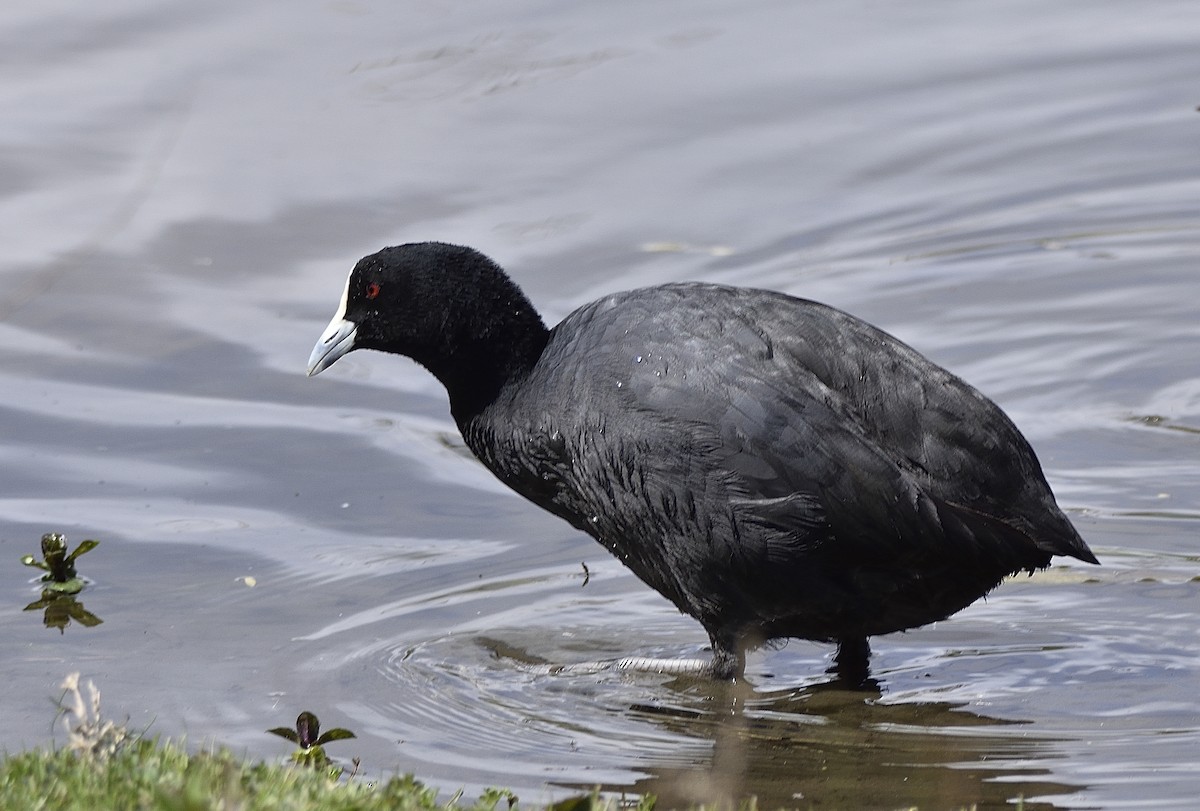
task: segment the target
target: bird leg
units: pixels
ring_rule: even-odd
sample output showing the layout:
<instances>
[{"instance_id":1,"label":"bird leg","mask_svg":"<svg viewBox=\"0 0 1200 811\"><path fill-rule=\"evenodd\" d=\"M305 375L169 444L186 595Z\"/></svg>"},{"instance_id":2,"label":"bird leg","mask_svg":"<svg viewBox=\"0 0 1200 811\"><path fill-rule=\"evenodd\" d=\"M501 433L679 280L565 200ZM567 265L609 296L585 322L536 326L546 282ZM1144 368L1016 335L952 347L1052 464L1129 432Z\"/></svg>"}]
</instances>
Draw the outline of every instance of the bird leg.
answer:
<instances>
[{"instance_id":1,"label":"bird leg","mask_svg":"<svg viewBox=\"0 0 1200 811\"><path fill-rule=\"evenodd\" d=\"M836 675L838 679L853 687L862 687L869 681L870 677L869 661L870 657L870 648L866 637L846 637L838 640L838 645L833 661L833 666L827 671Z\"/></svg>"},{"instance_id":2,"label":"bird leg","mask_svg":"<svg viewBox=\"0 0 1200 811\"><path fill-rule=\"evenodd\" d=\"M711 671L713 677L722 680L733 680L741 678L744 674L745 666L746 641L737 634L715 634L710 632L711 645L713 656Z\"/></svg>"}]
</instances>

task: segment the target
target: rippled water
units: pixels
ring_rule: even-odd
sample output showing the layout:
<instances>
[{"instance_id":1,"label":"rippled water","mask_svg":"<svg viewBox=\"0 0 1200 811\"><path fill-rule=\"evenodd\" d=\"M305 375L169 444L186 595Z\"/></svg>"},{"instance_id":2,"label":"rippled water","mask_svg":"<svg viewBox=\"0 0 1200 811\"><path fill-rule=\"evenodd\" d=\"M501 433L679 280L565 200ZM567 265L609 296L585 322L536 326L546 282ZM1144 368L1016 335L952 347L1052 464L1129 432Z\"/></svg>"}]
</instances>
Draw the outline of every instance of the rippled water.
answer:
<instances>
[{"instance_id":1,"label":"rippled water","mask_svg":"<svg viewBox=\"0 0 1200 811\"><path fill-rule=\"evenodd\" d=\"M160 734L229 744L257 756L282 756L287 747L264 733L306 709L360 736L329 748L374 775L409 770L448 792L502 784L537 802L586 788L655 793L671 801L758 794L761 805L993 807L1024 796L1027 807L1190 807L1197 793L1200 554L1200 112L1200 11L1192 2L943 4L917 3L582 4L129 3L10 3L0 15L0 210L5 250L0 259L0 579L4 747L48 743L56 684L72 669L98 681L109 713ZM303 377L304 362L356 258L388 243L429 238L472 243L508 266L551 322L597 294L648 282L693 278L777 288L841 306L895 333L997 398L1035 444L1058 496L1105 566L1067 565L1011 582L949 622L874 641L876 689L853 694L827 682L827 649L799 642L751 656L747 681L734 687L655 675L545 668L625 656L699 656L706 636L579 533L507 492L462 450L437 383L407 360L357 352L314 381ZM79 599L103 625L44 629L30 572L16 561L49 529L102 541L80 564L93 582Z\"/></svg>"}]
</instances>

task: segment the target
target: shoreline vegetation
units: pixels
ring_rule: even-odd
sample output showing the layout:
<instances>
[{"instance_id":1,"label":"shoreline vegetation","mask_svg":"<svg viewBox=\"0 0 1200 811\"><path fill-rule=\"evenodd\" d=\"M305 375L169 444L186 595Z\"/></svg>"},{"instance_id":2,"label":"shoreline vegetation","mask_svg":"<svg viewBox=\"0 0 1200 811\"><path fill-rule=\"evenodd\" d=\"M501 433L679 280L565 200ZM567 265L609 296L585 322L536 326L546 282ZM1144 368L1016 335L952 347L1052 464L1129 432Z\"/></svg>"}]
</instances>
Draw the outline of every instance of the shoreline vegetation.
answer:
<instances>
[{"instance_id":1,"label":"shoreline vegetation","mask_svg":"<svg viewBox=\"0 0 1200 811\"><path fill-rule=\"evenodd\" d=\"M75 672L64 679L58 706L67 740L63 747L0 755L0 808L30 811L101 811L105 809L136 809L148 811L317 811L421 811L444 808L448 811L503 811L518 808L518 797L507 789L487 789L473 801L464 801L461 791L445 802L439 802L437 789L425 786L410 774L377 781L357 776L357 761L350 775L327 758L318 743L300 740L291 762L254 762L220 747L191 753L183 742L143 736L101 716L99 689ZM622 808L653 809L653 797L633 797L621 802L594 794L572 797L549 806L553 811L584 811ZM316 739L326 743L345 735Z\"/></svg>"}]
</instances>

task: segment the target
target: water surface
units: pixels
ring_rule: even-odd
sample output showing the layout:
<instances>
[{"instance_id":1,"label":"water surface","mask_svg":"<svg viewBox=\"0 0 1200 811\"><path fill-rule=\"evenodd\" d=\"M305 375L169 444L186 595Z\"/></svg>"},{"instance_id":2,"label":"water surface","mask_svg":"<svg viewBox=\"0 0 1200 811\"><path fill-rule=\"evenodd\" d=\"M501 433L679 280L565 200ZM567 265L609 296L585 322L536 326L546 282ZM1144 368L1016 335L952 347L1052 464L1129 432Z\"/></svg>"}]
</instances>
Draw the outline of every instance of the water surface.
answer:
<instances>
[{"instance_id":1,"label":"water surface","mask_svg":"<svg viewBox=\"0 0 1200 811\"><path fill-rule=\"evenodd\" d=\"M287 746L263 733L306 709L360 737L329 748L374 775L410 770L447 792L501 784L536 802L594 786L679 800L758 794L762 806L999 807L1023 796L1029 808L1189 807L1197 793L1200 534L1200 211L1198 10L1188 2L964 5L852 3L386 4L349 1L306 4L11 3L0 18L0 221L5 223L0 272L0 571L4 746L11 750L50 742L55 686L72 669L98 681L108 713L156 733L230 745L258 757L283 756ZM733 687L653 675L544 669L610 657L702 654L705 634L580 534L508 493L462 450L437 382L407 360L357 352L312 381L302 368L356 258L385 245L420 238L472 243L507 266L552 323L593 296L640 284L689 278L770 287L826 301L877 323L978 385L1008 411L1036 447L1060 501L1105 565L1066 564L1011 582L948 622L874 641L876 688L855 694L828 682L828 650L801 641L752 655L745 684ZM102 542L80 565L93 582L79 598L103 625L50 630L23 607L39 595L20 559L50 529Z\"/></svg>"}]
</instances>

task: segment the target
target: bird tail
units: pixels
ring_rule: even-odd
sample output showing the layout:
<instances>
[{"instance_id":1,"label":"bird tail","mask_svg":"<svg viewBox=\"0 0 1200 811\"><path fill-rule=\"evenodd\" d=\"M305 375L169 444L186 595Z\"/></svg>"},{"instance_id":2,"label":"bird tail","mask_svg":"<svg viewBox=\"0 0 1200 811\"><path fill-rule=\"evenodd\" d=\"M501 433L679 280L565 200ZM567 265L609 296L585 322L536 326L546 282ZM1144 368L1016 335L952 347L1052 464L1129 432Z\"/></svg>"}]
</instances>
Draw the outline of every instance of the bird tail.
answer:
<instances>
[{"instance_id":1,"label":"bird tail","mask_svg":"<svg viewBox=\"0 0 1200 811\"><path fill-rule=\"evenodd\" d=\"M1036 541L1040 547L1053 554L1070 556L1091 564L1099 564L1099 561L1067 517L1059 512L1054 534L1048 538L1039 537Z\"/></svg>"},{"instance_id":2,"label":"bird tail","mask_svg":"<svg viewBox=\"0 0 1200 811\"><path fill-rule=\"evenodd\" d=\"M1045 528L1037 533L1016 524L958 503L936 500L939 517L948 534L974 539L977 553L987 555L1003 561L1014 571L1043 568L1049 565L1050 557L1054 555L1066 555L1094 564L1100 563L1070 522L1055 506L1050 505L1056 514L1048 532Z\"/></svg>"}]
</instances>

